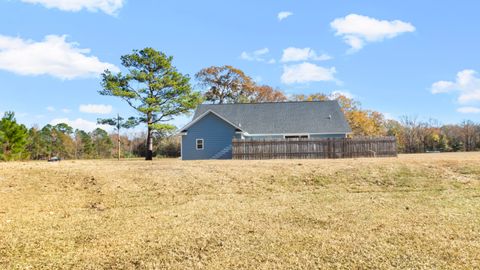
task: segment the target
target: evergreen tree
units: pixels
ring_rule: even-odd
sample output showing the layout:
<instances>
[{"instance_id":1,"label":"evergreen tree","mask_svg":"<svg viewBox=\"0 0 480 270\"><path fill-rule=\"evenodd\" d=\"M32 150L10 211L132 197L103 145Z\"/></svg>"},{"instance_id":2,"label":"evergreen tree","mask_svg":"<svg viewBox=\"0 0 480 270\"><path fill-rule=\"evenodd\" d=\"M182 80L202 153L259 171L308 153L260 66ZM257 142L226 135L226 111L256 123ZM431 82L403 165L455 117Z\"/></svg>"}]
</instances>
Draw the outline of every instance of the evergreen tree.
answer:
<instances>
[{"instance_id":1,"label":"evergreen tree","mask_svg":"<svg viewBox=\"0 0 480 270\"><path fill-rule=\"evenodd\" d=\"M100 128L98 128L93 131L92 130L91 136L93 144L95 147L96 154L96 158L109 158L112 156L112 152L111 154L113 144L111 139L107 132Z\"/></svg>"},{"instance_id":2,"label":"evergreen tree","mask_svg":"<svg viewBox=\"0 0 480 270\"><path fill-rule=\"evenodd\" d=\"M40 131L40 140L43 158L48 159L56 155L55 150L55 145L57 140L56 135L54 131L54 127L52 125L48 124L47 125L43 127Z\"/></svg>"},{"instance_id":3,"label":"evergreen tree","mask_svg":"<svg viewBox=\"0 0 480 270\"><path fill-rule=\"evenodd\" d=\"M127 68L129 72L125 75L120 73L114 74L108 70L103 73L103 79L102 83L103 89L99 94L119 97L125 101L141 115L136 121L147 124L147 147L146 160L152 160L153 156L153 135L154 131L162 131L175 129L175 127L165 122L171 121L174 116L186 113L197 106L201 101L200 93L192 91L189 77L180 73L172 64L173 58L152 48L146 48L139 51L135 50L132 54L121 56L122 65Z\"/></svg>"},{"instance_id":4,"label":"evergreen tree","mask_svg":"<svg viewBox=\"0 0 480 270\"><path fill-rule=\"evenodd\" d=\"M89 134L82 130L77 129L75 132L75 142L76 154L76 158L83 159L93 158L95 155L95 148L91 138Z\"/></svg>"},{"instance_id":5,"label":"evergreen tree","mask_svg":"<svg viewBox=\"0 0 480 270\"><path fill-rule=\"evenodd\" d=\"M28 132L27 128L23 125L17 123L13 112L6 112L4 116L0 122L0 160L6 160L4 161L14 160L18 160L25 159L29 157L26 146L28 142Z\"/></svg>"}]
</instances>

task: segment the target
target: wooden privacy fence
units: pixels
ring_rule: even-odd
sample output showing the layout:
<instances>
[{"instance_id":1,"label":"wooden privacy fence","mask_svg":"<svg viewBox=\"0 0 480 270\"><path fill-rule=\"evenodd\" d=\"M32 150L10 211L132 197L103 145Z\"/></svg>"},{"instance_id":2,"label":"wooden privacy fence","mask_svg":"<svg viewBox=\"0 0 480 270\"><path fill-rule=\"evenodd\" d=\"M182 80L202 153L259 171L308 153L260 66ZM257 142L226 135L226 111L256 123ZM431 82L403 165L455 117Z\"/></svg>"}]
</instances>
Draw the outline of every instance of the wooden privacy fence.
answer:
<instances>
[{"instance_id":1,"label":"wooden privacy fence","mask_svg":"<svg viewBox=\"0 0 480 270\"><path fill-rule=\"evenodd\" d=\"M341 138L319 139L291 139L269 140L250 140L234 139L232 142L232 153L233 159L251 160L264 159L324 159L347 158L370 157L397 157L396 137L379 137L369 138Z\"/></svg>"}]
</instances>

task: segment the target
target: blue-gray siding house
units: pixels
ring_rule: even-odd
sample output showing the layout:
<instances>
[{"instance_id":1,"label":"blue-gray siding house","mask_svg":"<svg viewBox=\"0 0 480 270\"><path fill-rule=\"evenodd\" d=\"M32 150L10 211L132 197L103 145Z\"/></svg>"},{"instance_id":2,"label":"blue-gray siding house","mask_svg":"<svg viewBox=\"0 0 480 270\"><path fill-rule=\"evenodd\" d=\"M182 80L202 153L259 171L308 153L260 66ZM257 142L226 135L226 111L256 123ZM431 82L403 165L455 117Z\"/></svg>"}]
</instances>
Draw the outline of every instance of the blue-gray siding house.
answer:
<instances>
[{"instance_id":1,"label":"blue-gray siding house","mask_svg":"<svg viewBox=\"0 0 480 270\"><path fill-rule=\"evenodd\" d=\"M312 102L294 102L223 104L216 105L208 104L202 104L196 110L192 120L189 124L180 130L182 137L181 155L183 160L218 159L232 159L232 138L251 140L301 138L345 138L351 130L337 101L314 101Z\"/></svg>"}]
</instances>

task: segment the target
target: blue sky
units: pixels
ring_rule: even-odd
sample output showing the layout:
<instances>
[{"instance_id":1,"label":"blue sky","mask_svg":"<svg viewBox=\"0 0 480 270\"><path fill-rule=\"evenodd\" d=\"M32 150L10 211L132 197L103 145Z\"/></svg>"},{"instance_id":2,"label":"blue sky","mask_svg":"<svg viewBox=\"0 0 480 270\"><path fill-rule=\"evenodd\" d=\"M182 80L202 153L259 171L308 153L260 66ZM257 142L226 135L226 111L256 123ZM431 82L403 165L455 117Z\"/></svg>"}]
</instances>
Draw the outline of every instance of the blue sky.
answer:
<instances>
[{"instance_id":1,"label":"blue sky","mask_svg":"<svg viewBox=\"0 0 480 270\"><path fill-rule=\"evenodd\" d=\"M329 93L339 91L353 95L366 108L383 112L389 117L397 118L403 115L417 116L422 119L434 118L443 123L453 123L467 119L480 120L480 59L478 48L480 41L480 1L441 1L423 0L379 1L341 0L334 1L270 0L215 1L145 0L0 0L0 112L10 110L16 111L18 120L27 125L66 122L78 128L91 129L98 117L110 117L118 113L128 116L136 113L118 99L98 95L100 84L98 74L105 68L120 70L120 56L145 47L152 47L174 56L174 63L180 71L192 76L203 67L228 64L240 68L260 83L277 87L289 94ZM188 116L175 119L174 124L181 126L188 121Z\"/></svg>"}]
</instances>

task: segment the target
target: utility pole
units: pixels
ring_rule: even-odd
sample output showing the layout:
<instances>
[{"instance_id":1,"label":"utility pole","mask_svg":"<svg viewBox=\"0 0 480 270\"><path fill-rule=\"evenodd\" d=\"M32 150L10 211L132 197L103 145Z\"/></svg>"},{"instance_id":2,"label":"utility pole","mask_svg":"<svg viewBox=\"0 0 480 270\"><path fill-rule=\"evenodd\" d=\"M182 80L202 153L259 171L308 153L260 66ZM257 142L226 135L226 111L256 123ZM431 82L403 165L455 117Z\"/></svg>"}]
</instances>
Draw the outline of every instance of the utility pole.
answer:
<instances>
[{"instance_id":1,"label":"utility pole","mask_svg":"<svg viewBox=\"0 0 480 270\"><path fill-rule=\"evenodd\" d=\"M118 160L122 159L121 158L121 136L120 138L122 128L127 129L135 127L138 123L135 119L134 117L131 117L126 120L123 118L117 113L117 117L116 118L106 119L97 119L97 124L109 125L116 128L117 130L117 142L118 146L117 150L118 154Z\"/></svg>"}]
</instances>

